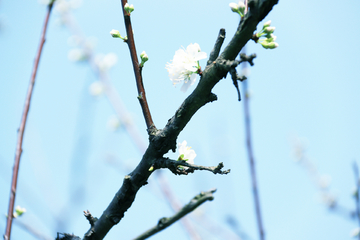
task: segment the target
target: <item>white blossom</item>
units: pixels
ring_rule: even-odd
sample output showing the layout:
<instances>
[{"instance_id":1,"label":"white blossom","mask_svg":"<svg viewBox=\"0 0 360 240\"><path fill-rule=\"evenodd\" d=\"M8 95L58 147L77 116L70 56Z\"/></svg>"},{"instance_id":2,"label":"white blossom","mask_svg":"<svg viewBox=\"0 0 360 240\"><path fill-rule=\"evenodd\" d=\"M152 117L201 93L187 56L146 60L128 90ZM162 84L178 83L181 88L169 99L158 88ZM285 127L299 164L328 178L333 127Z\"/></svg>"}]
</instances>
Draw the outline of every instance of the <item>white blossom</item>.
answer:
<instances>
[{"instance_id":1,"label":"white blossom","mask_svg":"<svg viewBox=\"0 0 360 240\"><path fill-rule=\"evenodd\" d=\"M116 63L118 59L116 54L114 53L109 53L105 55L102 54L98 54L95 58L94 60L96 65L98 66L99 70L104 71L106 71L113 67Z\"/></svg>"},{"instance_id":2,"label":"white blossom","mask_svg":"<svg viewBox=\"0 0 360 240\"><path fill-rule=\"evenodd\" d=\"M196 157L196 153L195 152L191 147L187 146L187 142L185 139L182 143L178 144L178 148L179 156L178 160L183 160L187 161L187 163L193 164L194 162L194 158Z\"/></svg>"},{"instance_id":3,"label":"white blossom","mask_svg":"<svg viewBox=\"0 0 360 240\"><path fill-rule=\"evenodd\" d=\"M100 96L104 91L104 87L103 83L99 81L96 81L92 83L89 88L89 91L92 96Z\"/></svg>"},{"instance_id":4,"label":"white blossom","mask_svg":"<svg viewBox=\"0 0 360 240\"><path fill-rule=\"evenodd\" d=\"M172 61L172 63L166 63L166 69L168 70L170 79L173 83L175 85L182 82L184 83L181 89L184 93L189 87L189 86L193 85L196 79L196 75L199 68L200 68L199 64L199 60L207 58L207 54L205 52L201 52L200 46L196 43L188 45L186 49L183 48L176 51Z\"/></svg>"},{"instance_id":5,"label":"white blossom","mask_svg":"<svg viewBox=\"0 0 360 240\"><path fill-rule=\"evenodd\" d=\"M108 120L107 125L110 130L115 131L119 128L121 124L119 118L115 115L111 115L113 116L110 116Z\"/></svg>"},{"instance_id":6,"label":"white blossom","mask_svg":"<svg viewBox=\"0 0 360 240\"><path fill-rule=\"evenodd\" d=\"M77 62L87 60L88 57L84 49L80 48L74 48L70 50L69 49L68 55L68 59L71 61Z\"/></svg>"},{"instance_id":7,"label":"white blossom","mask_svg":"<svg viewBox=\"0 0 360 240\"><path fill-rule=\"evenodd\" d=\"M354 229L353 229L350 234L350 236L354 238L359 236L360 232L360 228L358 227Z\"/></svg>"}]
</instances>

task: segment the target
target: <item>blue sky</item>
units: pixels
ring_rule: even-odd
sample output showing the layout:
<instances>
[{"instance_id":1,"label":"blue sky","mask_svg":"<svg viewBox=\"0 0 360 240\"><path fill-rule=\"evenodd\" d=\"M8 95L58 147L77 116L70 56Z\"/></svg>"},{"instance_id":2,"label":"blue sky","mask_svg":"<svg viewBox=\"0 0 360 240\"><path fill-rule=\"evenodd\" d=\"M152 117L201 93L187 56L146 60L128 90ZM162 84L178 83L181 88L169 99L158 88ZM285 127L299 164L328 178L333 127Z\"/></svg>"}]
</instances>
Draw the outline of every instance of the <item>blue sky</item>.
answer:
<instances>
[{"instance_id":1,"label":"blue sky","mask_svg":"<svg viewBox=\"0 0 360 240\"><path fill-rule=\"evenodd\" d=\"M356 221L330 211L320 200L320 191L308 170L295 160L293 152L296 140L306 147L306 158L316 169L316 173L324 179L331 179L329 191L341 206L353 210L355 204L351 195L354 187L353 161L360 163L360 113L357 105L360 101L359 44L358 17L359 1L352 0L323 2L306 0L301 2L281 1L263 21L272 20L279 47L274 50L266 50L251 41L247 46L248 53L256 53L255 66L251 67L248 83L251 91L251 115L255 155L265 231L268 240L291 239L351 239L350 232L357 226ZM71 62L67 55L75 46L71 37L75 32L94 45L93 55L113 53L117 55L117 63L106 73L128 112L129 120L138 129L139 137L146 144L146 127L136 96L137 92L127 46L118 39L113 39L108 32L114 28L125 34L119 0L99 1L83 1L80 7L67 12L73 28L62 24L60 11L55 8L49 22L47 37L38 72L24 139L16 204L26 208L27 212L20 220L49 237L55 237L57 231L74 233L82 236L89 226L82 214L86 209L99 217L120 186L123 178L141 159L141 152L127 132L121 127L115 131L108 128L108 121L116 112L105 95L94 97L89 94L89 86L100 79L87 62ZM190 216L190 222L203 239L225 239L224 235L208 232L220 226L227 233L232 228L225 222L228 217L235 218L251 239L258 239L244 135L243 102L237 102L236 92L229 77L215 86L213 90L219 100L200 109L179 136L179 142L186 140L198 154L194 161L201 165L216 165L223 161L226 168L231 168L231 175L219 176L200 171L188 176L174 176L167 170L162 171L181 204L185 204L201 191L217 188L214 201L205 203ZM228 7L229 1L134 1L135 10L132 19L138 55L145 49L150 58L143 71L145 88L153 119L158 128L162 128L194 87L184 93L173 87L165 67L179 48L197 42L209 55L220 28L226 28L226 45L236 29L239 19ZM0 1L0 81L0 111L0 213L6 214L17 134L31 72L47 7L35 1ZM160 191L157 177L153 174L148 185L140 190L134 203L118 226L113 227L107 239L131 239L157 223L158 219L174 214ZM188 239L181 224L177 223L170 228L156 235L152 239ZM16 225L13 228L12 239L37 239ZM0 229L5 230L5 217L0 222ZM204 68L206 59L199 62ZM175 159L177 154L168 154Z\"/></svg>"}]
</instances>

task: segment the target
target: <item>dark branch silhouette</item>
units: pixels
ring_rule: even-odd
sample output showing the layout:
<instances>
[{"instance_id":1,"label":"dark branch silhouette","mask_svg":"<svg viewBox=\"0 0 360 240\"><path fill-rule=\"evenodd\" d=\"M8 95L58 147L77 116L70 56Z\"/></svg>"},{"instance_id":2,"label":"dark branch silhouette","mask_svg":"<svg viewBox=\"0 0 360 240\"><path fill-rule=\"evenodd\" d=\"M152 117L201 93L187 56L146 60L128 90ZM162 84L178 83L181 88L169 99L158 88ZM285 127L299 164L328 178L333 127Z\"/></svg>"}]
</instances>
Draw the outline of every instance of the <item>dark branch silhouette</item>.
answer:
<instances>
[{"instance_id":1,"label":"dark branch silhouette","mask_svg":"<svg viewBox=\"0 0 360 240\"><path fill-rule=\"evenodd\" d=\"M217 189L213 189L211 190L206 192L202 192L194 197L191 201L182 208L174 215L172 217L166 218L167 217L161 218L158 222L158 224L153 227L134 239L135 240L141 240L146 239L155 234L163 230L183 217L194 210L203 203L207 201L211 201L214 199L213 194L216 190Z\"/></svg>"}]
</instances>

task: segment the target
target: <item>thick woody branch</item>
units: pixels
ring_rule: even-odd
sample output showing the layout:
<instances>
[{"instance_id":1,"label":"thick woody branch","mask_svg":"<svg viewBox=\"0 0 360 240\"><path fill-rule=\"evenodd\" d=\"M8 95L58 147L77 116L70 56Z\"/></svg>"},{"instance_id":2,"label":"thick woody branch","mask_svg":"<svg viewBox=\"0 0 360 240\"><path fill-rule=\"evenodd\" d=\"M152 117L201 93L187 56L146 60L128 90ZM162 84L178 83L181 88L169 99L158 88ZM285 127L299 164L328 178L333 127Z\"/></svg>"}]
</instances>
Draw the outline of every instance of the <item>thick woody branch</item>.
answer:
<instances>
[{"instance_id":1,"label":"thick woody branch","mask_svg":"<svg viewBox=\"0 0 360 240\"><path fill-rule=\"evenodd\" d=\"M198 110L207 103L217 100L216 95L211 92L213 87L229 72L215 63L219 61L233 61L240 51L251 37L257 25L271 10L274 5L277 4L278 0L257 0L249 3L250 9L248 13L240 23L234 37L233 38L218 58L206 67L196 88L185 100L163 129L159 130L155 128L149 129L150 138L149 136L150 143L140 162L133 172L126 176L121 187L107 208L100 217L85 235L83 239L90 240L96 240L103 239L109 230L122 219L125 213L132 204L139 189L146 184L148 179L152 173L149 169L170 150L175 152L176 148L176 140L179 134ZM132 29L130 27L127 34L130 42L133 41ZM125 21L131 20L125 17ZM124 6L126 1L122 0ZM132 26L127 23L127 27ZM133 65L138 67L138 64Z\"/></svg>"},{"instance_id":2,"label":"thick woody branch","mask_svg":"<svg viewBox=\"0 0 360 240\"><path fill-rule=\"evenodd\" d=\"M144 87L141 73L140 66L137 55L135 44L133 32L131 23L130 14L126 13L124 9L124 7L127 2L127 0L121 0L122 4L122 10L123 10L125 26L127 34L128 40L126 41L129 47L132 63L135 76L138 93L138 99L142 109L143 115L144 116L147 127L148 130L153 129L155 129L155 126L153 122L149 107L147 101Z\"/></svg>"},{"instance_id":3,"label":"thick woody branch","mask_svg":"<svg viewBox=\"0 0 360 240\"><path fill-rule=\"evenodd\" d=\"M183 217L187 214L193 211L199 206L203 203L207 201L211 201L214 199L213 194L216 190L217 189L213 189L211 190L206 192L202 192L194 197L190 202L177 212L174 216L167 218L165 217L160 219L157 225L147 231L134 239L135 240L143 240L161 231L177 221Z\"/></svg>"},{"instance_id":4,"label":"thick woody branch","mask_svg":"<svg viewBox=\"0 0 360 240\"><path fill-rule=\"evenodd\" d=\"M235 58L248 41L252 38L253 34L256 29L257 24L265 18L267 14L271 11L273 6L278 3L278 0L253 0L249 1L248 5L250 9L239 24L237 31L229 43L220 56L221 58L230 60L234 60Z\"/></svg>"}]
</instances>

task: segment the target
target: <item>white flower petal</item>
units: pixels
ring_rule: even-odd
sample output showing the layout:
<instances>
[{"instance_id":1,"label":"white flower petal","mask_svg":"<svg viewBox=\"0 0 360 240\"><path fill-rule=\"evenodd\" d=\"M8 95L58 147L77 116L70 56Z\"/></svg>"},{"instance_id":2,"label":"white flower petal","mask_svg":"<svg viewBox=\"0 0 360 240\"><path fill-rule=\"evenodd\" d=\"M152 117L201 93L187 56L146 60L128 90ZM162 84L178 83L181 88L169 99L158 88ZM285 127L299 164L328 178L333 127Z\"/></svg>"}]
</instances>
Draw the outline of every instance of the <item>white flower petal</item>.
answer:
<instances>
[{"instance_id":1,"label":"white flower petal","mask_svg":"<svg viewBox=\"0 0 360 240\"><path fill-rule=\"evenodd\" d=\"M196 79L196 73L198 70L198 61L201 59L207 58L207 54L201 51L200 46L196 43L188 45L186 49L183 48L176 51L174 56L172 62L166 64L166 69L168 70L170 79L173 83L175 85L184 80L184 84L181 89L182 91L186 91L190 85L194 83Z\"/></svg>"}]
</instances>

